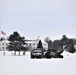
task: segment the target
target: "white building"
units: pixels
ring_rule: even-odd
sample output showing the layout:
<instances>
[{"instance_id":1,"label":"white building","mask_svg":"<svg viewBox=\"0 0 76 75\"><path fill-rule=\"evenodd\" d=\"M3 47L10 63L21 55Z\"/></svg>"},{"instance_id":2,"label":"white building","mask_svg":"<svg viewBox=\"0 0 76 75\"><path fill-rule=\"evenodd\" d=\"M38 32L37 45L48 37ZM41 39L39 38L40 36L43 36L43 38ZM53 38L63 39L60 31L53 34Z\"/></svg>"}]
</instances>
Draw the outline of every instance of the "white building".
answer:
<instances>
[{"instance_id":1,"label":"white building","mask_svg":"<svg viewBox=\"0 0 76 75\"><path fill-rule=\"evenodd\" d=\"M28 44L24 47L28 47L29 50L36 49L38 44L39 40L26 40L24 41ZM0 41L0 50L8 50L7 47L7 46L9 43L9 41L7 40L2 40L4 41ZM48 46L48 44L44 42L41 44L43 45L43 49L47 50Z\"/></svg>"},{"instance_id":2,"label":"white building","mask_svg":"<svg viewBox=\"0 0 76 75\"><path fill-rule=\"evenodd\" d=\"M24 41L26 42L29 49L30 50L36 49L38 45L39 41L40 40L26 40L28 41ZM43 48L43 49L47 50L48 48L48 44L44 42L42 42Z\"/></svg>"},{"instance_id":3,"label":"white building","mask_svg":"<svg viewBox=\"0 0 76 75\"><path fill-rule=\"evenodd\" d=\"M1 42L0 40L0 50L7 50L7 46L9 43L10 42L6 40L2 40Z\"/></svg>"}]
</instances>

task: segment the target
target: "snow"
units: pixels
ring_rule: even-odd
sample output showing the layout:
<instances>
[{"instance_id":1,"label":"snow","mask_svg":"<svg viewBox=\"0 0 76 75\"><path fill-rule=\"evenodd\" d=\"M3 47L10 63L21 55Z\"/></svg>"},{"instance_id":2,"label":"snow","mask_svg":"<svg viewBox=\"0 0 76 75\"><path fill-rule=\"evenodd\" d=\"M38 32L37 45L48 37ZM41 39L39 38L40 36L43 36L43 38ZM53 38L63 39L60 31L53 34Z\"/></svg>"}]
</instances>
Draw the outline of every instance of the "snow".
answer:
<instances>
[{"instance_id":1,"label":"snow","mask_svg":"<svg viewBox=\"0 0 76 75\"><path fill-rule=\"evenodd\" d=\"M63 59L56 58L48 59L30 59L30 52L27 52L25 56L22 55L22 51L21 53L21 56L18 56L18 51L16 56L11 55L11 52L6 51L6 53L4 57L3 55L3 51L0 51L0 75L76 75L76 64L75 66L76 62L76 53L72 54L71 54L67 52L65 52L63 53L64 57Z\"/></svg>"}]
</instances>

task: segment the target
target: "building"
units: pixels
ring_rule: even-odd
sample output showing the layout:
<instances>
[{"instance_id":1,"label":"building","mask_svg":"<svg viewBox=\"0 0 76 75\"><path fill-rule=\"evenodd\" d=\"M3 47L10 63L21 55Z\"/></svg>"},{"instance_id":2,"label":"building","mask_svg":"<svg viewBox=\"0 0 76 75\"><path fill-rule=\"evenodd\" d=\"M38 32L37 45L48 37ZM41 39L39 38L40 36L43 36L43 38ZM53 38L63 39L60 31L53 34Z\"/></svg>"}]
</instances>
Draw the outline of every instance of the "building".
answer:
<instances>
[{"instance_id":1,"label":"building","mask_svg":"<svg viewBox=\"0 0 76 75\"><path fill-rule=\"evenodd\" d=\"M7 40L4 40L0 41L0 50L7 50L7 46L9 43L9 41Z\"/></svg>"},{"instance_id":2,"label":"building","mask_svg":"<svg viewBox=\"0 0 76 75\"><path fill-rule=\"evenodd\" d=\"M38 39L36 40L25 40L26 43L28 43L24 46L28 48L28 50L31 50L36 49L39 41ZM9 41L7 40L3 40L1 41L0 42L0 50L8 50L7 47L7 46L9 43ZM48 46L48 44L44 42L41 44L43 45L43 49L47 50Z\"/></svg>"},{"instance_id":3,"label":"building","mask_svg":"<svg viewBox=\"0 0 76 75\"><path fill-rule=\"evenodd\" d=\"M38 39L36 40L25 40L25 41L27 44L29 50L32 50L37 48L39 40ZM47 50L48 48L48 44L44 42L42 42L43 48L43 49Z\"/></svg>"}]
</instances>

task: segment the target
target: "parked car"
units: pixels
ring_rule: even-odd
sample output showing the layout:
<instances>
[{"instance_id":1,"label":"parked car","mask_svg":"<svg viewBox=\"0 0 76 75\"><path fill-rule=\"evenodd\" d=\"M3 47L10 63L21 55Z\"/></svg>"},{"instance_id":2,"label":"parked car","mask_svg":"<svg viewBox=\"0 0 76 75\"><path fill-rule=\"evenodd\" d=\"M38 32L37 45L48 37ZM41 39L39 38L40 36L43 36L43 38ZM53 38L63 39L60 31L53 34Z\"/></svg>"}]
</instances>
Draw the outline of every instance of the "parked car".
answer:
<instances>
[{"instance_id":1,"label":"parked car","mask_svg":"<svg viewBox=\"0 0 76 75\"><path fill-rule=\"evenodd\" d=\"M43 52L43 49L39 48L36 49L33 49L31 52L30 56L32 57L30 58L42 58L43 54L42 50Z\"/></svg>"},{"instance_id":2,"label":"parked car","mask_svg":"<svg viewBox=\"0 0 76 75\"><path fill-rule=\"evenodd\" d=\"M52 49L48 49L45 54L45 58L53 58L51 57L56 58L63 58L63 55L60 54L64 51L63 49L61 50Z\"/></svg>"}]
</instances>

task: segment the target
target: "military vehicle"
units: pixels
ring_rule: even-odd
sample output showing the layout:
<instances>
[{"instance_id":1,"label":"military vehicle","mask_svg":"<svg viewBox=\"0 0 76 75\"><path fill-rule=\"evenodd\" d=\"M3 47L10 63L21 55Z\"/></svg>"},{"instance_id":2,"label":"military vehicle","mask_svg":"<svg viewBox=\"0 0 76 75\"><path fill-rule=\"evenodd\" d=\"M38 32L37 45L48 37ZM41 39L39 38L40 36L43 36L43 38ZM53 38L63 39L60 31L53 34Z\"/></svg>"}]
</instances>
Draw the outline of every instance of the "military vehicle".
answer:
<instances>
[{"instance_id":1,"label":"military vehicle","mask_svg":"<svg viewBox=\"0 0 76 75\"><path fill-rule=\"evenodd\" d=\"M45 56L44 54L45 58L63 58L63 55L61 55L64 50L63 49L61 50L52 49L48 49L45 54Z\"/></svg>"},{"instance_id":2,"label":"military vehicle","mask_svg":"<svg viewBox=\"0 0 76 75\"><path fill-rule=\"evenodd\" d=\"M43 53L42 51L44 51L40 48L36 48L38 49L33 49L30 54L31 58L42 58L42 54L43 56L42 52Z\"/></svg>"}]
</instances>

